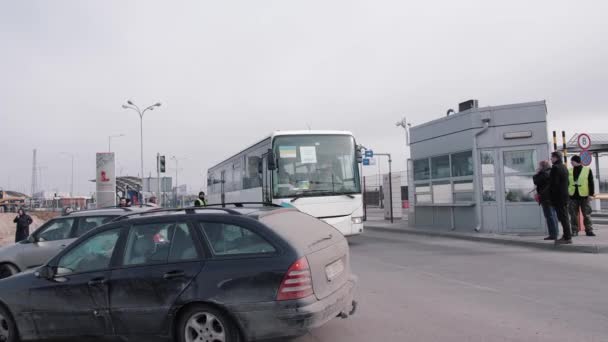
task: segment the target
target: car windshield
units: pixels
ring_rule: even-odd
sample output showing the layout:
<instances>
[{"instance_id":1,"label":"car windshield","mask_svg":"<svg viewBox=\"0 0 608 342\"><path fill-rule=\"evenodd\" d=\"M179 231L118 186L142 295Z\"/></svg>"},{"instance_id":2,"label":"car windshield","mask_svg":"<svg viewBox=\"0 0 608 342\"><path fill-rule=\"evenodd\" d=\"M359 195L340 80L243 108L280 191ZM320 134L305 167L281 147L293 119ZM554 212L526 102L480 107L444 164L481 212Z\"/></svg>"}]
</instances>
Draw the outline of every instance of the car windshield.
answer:
<instances>
[{"instance_id":1,"label":"car windshield","mask_svg":"<svg viewBox=\"0 0 608 342\"><path fill-rule=\"evenodd\" d=\"M298 136L279 136L274 139L273 146L277 164L273 177L273 193L275 198L280 198L300 196L316 196L360 193L360 187L358 167L355 157L355 144L352 136L344 135L302 135Z\"/></svg>"}]
</instances>

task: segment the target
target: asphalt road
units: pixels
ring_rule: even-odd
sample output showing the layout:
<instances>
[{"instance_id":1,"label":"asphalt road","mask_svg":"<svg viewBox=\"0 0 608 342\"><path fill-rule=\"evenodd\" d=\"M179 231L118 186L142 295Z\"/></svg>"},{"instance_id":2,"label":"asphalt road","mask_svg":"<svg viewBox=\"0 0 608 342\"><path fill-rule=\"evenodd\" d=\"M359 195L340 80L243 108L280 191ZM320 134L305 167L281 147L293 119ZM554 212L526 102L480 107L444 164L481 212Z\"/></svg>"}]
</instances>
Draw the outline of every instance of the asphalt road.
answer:
<instances>
[{"instance_id":1,"label":"asphalt road","mask_svg":"<svg viewBox=\"0 0 608 342\"><path fill-rule=\"evenodd\" d=\"M440 238L432 238L394 233L374 232L368 230L364 235L351 240L352 265L360 280L357 298L360 304L358 314L346 320L335 319L327 325L293 342L331 341L341 342L372 341L449 341L486 342L523 341L527 342L544 341L608 341L608 256L547 251Z\"/></svg>"}]
</instances>

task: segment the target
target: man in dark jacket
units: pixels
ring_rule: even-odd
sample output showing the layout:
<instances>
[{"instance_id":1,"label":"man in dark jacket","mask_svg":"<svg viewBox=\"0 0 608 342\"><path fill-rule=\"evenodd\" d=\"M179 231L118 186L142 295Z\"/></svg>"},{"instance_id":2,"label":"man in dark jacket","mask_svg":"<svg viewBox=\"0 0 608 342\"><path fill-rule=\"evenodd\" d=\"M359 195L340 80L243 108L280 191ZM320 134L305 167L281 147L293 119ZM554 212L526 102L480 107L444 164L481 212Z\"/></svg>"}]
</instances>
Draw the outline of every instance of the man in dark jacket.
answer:
<instances>
[{"instance_id":1,"label":"man in dark jacket","mask_svg":"<svg viewBox=\"0 0 608 342\"><path fill-rule=\"evenodd\" d=\"M29 227L33 222L32 218L26 214L24 209L18 209L18 216L14 218L14 223L16 223L15 243L25 240L29 235Z\"/></svg>"},{"instance_id":2,"label":"man in dark jacket","mask_svg":"<svg viewBox=\"0 0 608 342\"><path fill-rule=\"evenodd\" d=\"M572 232L574 236L578 236L579 227L579 223L578 219L579 211L582 213L585 230L587 236L595 236L593 230L591 217L592 209L590 203L594 196L595 185L592 170L587 166L582 166L580 156L576 155L571 158L572 167L569 171L569 195L570 197L569 210L571 221Z\"/></svg>"},{"instance_id":3,"label":"man in dark jacket","mask_svg":"<svg viewBox=\"0 0 608 342\"><path fill-rule=\"evenodd\" d=\"M550 195L551 202L556 212L558 220L562 224L563 234L562 238L555 242L559 244L572 244L572 236L568 211L568 205L569 199L568 190L569 182L568 184L569 172L566 166L564 165L561 152L556 151L551 154L551 158L553 165L550 174Z\"/></svg>"},{"instance_id":4,"label":"man in dark jacket","mask_svg":"<svg viewBox=\"0 0 608 342\"><path fill-rule=\"evenodd\" d=\"M550 181L551 163L547 160L542 160L539 164L537 172L533 177L533 181L536 187L539 203L542 207L544 215L546 219L549 235L545 240L556 240L558 237L558 225L556 213L551 203L550 188Z\"/></svg>"}]
</instances>

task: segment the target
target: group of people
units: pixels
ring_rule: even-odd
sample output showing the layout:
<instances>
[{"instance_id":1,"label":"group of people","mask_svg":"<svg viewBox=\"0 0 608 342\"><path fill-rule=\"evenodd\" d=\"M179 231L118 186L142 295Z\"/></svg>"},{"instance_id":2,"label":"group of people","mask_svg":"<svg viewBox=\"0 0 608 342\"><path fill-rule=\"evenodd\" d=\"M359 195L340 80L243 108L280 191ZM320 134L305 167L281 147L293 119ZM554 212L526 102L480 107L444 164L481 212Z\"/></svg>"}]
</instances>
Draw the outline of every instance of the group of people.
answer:
<instances>
[{"instance_id":1,"label":"group of people","mask_svg":"<svg viewBox=\"0 0 608 342\"><path fill-rule=\"evenodd\" d=\"M537 193L537 199L543 210L547 223L549 235L545 240L554 240L560 244L572 244L572 236L577 236L579 229L579 212L582 213L586 236L595 236L590 215L592 211L591 202L595 194L593 174L590 168L582 165L580 157L574 155L571 159L572 168L568 169L563 160L561 152L556 151L551 154L551 162L544 160L540 162L537 172L533 178ZM559 231L557 222L561 223L563 232L562 237L558 239Z\"/></svg>"}]
</instances>

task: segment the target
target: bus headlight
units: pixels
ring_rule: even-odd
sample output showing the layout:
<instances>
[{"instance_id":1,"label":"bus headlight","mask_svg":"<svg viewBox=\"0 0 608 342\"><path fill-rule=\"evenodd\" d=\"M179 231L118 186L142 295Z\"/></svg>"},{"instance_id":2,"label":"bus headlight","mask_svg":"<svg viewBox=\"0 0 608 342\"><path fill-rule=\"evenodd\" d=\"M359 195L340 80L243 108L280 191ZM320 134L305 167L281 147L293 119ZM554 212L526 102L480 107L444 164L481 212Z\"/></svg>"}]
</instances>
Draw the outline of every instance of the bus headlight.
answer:
<instances>
[{"instance_id":1,"label":"bus headlight","mask_svg":"<svg viewBox=\"0 0 608 342\"><path fill-rule=\"evenodd\" d=\"M362 224L363 222L363 217L352 217L352 219L351 219L353 224Z\"/></svg>"}]
</instances>

